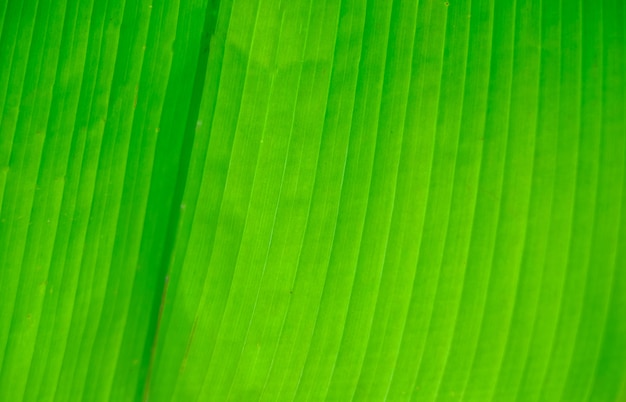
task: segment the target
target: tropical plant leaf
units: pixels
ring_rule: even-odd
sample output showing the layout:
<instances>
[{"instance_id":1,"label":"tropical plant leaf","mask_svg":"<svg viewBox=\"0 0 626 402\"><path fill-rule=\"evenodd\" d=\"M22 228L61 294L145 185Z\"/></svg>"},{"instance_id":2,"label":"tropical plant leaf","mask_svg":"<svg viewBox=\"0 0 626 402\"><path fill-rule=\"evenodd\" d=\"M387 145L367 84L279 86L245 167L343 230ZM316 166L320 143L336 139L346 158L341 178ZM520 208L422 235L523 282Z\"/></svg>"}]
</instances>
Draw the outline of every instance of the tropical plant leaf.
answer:
<instances>
[{"instance_id":1,"label":"tropical plant leaf","mask_svg":"<svg viewBox=\"0 0 626 402\"><path fill-rule=\"evenodd\" d=\"M558 1L250 0L15 0L0 2L0 401L102 400L200 401L617 401L626 400L626 222L624 185L626 156L626 8L621 0Z\"/></svg>"}]
</instances>

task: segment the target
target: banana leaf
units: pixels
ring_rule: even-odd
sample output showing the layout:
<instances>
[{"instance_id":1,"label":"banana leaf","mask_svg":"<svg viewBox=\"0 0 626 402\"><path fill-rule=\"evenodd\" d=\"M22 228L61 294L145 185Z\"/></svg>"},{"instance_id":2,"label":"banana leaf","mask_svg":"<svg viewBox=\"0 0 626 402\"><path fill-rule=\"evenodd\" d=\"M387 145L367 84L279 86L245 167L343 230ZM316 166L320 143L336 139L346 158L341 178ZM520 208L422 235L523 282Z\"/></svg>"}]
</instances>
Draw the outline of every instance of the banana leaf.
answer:
<instances>
[{"instance_id":1,"label":"banana leaf","mask_svg":"<svg viewBox=\"0 0 626 402\"><path fill-rule=\"evenodd\" d=\"M626 6L622 0L317 0L0 0L0 401L564 401L626 401L626 140Z\"/></svg>"}]
</instances>

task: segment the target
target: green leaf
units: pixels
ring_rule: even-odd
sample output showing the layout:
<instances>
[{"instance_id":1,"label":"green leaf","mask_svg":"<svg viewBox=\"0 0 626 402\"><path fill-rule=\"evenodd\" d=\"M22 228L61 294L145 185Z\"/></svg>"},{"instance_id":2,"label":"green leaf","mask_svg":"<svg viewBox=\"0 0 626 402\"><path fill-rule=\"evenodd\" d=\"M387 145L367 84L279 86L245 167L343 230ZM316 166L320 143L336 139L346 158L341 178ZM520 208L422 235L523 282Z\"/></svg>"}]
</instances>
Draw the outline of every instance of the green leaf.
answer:
<instances>
[{"instance_id":1,"label":"green leaf","mask_svg":"<svg viewBox=\"0 0 626 402\"><path fill-rule=\"evenodd\" d=\"M626 39L626 8L621 0L567 1L244 0L14 0L0 2L0 400L15 401L326 401L620 401L626 399L626 211Z\"/></svg>"}]
</instances>

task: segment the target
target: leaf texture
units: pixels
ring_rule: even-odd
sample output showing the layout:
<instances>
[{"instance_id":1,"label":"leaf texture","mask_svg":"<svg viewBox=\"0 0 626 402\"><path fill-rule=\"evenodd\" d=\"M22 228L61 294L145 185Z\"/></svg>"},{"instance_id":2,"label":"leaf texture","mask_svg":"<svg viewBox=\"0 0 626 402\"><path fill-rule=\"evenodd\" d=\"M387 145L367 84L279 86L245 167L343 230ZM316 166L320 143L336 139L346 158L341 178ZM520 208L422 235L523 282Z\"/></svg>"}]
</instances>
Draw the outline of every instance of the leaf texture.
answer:
<instances>
[{"instance_id":1,"label":"leaf texture","mask_svg":"<svg viewBox=\"0 0 626 402\"><path fill-rule=\"evenodd\" d=\"M0 401L132 401L618 401L626 399L626 196L626 8L621 0L542 1L264 0L25 0L0 3Z\"/></svg>"}]
</instances>

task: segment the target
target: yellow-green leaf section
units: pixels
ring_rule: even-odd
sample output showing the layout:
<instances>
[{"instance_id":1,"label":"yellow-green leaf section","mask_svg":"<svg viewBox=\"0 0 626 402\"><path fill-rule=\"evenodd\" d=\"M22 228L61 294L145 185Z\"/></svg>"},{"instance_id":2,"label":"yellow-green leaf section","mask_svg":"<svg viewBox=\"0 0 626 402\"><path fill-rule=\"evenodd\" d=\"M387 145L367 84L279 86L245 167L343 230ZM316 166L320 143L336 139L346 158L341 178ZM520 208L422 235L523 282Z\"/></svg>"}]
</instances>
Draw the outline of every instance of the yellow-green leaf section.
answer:
<instances>
[{"instance_id":1,"label":"yellow-green leaf section","mask_svg":"<svg viewBox=\"0 0 626 402\"><path fill-rule=\"evenodd\" d=\"M449 0L0 0L0 401L555 401L626 401L626 125L626 6L622 0Z\"/></svg>"}]
</instances>

